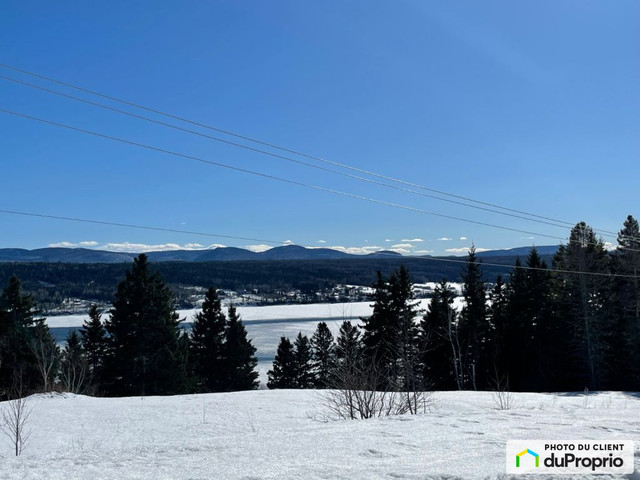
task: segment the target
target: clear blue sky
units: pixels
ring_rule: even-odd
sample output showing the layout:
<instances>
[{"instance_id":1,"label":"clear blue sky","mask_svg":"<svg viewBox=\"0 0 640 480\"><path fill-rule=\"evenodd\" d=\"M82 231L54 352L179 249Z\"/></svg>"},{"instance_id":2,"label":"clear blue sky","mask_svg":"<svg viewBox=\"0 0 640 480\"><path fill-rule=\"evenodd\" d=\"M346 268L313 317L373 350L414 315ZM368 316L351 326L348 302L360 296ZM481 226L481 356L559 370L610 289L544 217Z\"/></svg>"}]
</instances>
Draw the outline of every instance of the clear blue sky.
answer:
<instances>
[{"instance_id":1,"label":"clear blue sky","mask_svg":"<svg viewBox=\"0 0 640 480\"><path fill-rule=\"evenodd\" d=\"M617 232L628 213L637 216L640 137L640 3L633 1L404 1L278 1L28 2L8 0L0 5L0 62L313 155L443 191L573 223L583 220L596 228ZM361 252L390 247L405 252L443 254L471 245L488 249L560 243L543 235L566 238L570 230L474 209L350 179L186 134L0 80L0 107L246 169L410 207L531 232L521 233L433 216L275 181L142 149L0 113L0 209L290 242L308 246L339 246ZM147 245L259 245L263 242L93 225L1 214L0 247L34 248L65 244L131 250ZM0 74L100 102L96 98L1 68Z\"/></svg>"}]
</instances>

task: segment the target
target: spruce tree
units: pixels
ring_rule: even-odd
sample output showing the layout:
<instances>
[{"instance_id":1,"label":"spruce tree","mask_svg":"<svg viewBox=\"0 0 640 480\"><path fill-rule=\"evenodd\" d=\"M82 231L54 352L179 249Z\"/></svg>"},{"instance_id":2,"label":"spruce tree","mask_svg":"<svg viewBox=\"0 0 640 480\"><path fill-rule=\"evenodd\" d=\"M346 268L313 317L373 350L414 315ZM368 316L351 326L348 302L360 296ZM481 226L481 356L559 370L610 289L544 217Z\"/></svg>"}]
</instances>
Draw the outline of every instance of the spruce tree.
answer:
<instances>
[{"instance_id":1,"label":"spruce tree","mask_svg":"<svg viewBox=\"0 0 640 480\"><path fill-rule=\"evenodd\" d=\"M73 331L66 337L66 344L61 353L60 372L60 380L65 391L73 393L83 393L88 385L89 375L89 369L88 362L82 347L80 336L77 331Z\"/></svg>"},{"instance_id":2,"label":"spruce tree","mask_svg":"<svg viewBox=\"0 0 640 480\"><path fill-rule=\"evenodd\" d=\"M255 355L256 349L247 337L247 332L234 306L230 305L228 311L228 320L225 332L225 341L224 345L226 364L225 370L226 374L226 391L248 390L255 389L259 386L257 368L257 359Z\"/></svg>"},{"instance_id":3,"label":"spruce tree","mask_svg":"<svg viewBox=\"0 0 640 480\"><path fill-rule=\"evenodd\" d=\"M89 319L84 321L80 331L82 346L87 362L88 372L87 371L88 381L94 391L99 391L100 376L102 375L102 369L107 347L107 335L106 330L101 320L102 313L96 304L92 304L89 311Z\"/></svg>"},{"instance_id":4,"label":"spruce tree","mask_svg":"<svg viewBox=\"0 0 640 480\"><path fill-rule=\"evenodd\" d=\"M435 390L448 390L460 387L457 382L460 378L459 365L459 356L457 340L457 312L453 306L455 294L450 288L447 280L443 279L436 287L425 314L420 324L421 334L428 344L423 354L424 372L426 382Z\"/></svg>"},{"instance_id":5,"label":"spruce tree","mask_svg":"<svg viewBox=\"0 0 640 480\"><path fill-rule=\"evenodd\" d=\"M467 388L480 389L487 387L490 367L490 336L486 305L486 293L479 261L476 254L475 246L471 246L463 274L463 294L465 301L465 305L461 311L459 327L460 342L466 347L466 353L463 351L464 361L464 371Z\"/></svg>"},{"instance_id":6,"label":"spruce tree","mask_svg":"<svg viewBox=\"0 0 640 480\"><path fill-rule=\"evenodd\" d=\"M296 358L293 346L288 338L283 336L280 340L277 350L272 369L268 371L268 380L267 387L270 389L288 389L297 387L297 379Z\"/></svg>"},{"instance_id":7,"label":"spruce tree","mask_svg":"<svg viewBox=\"0 0 640 480\"><path fill-rule=\"evenodd\" d=\"M295 384L296 388L306 389L313 388L316 383L316 378L313 371L311 344L307 336L299 332L294 343L295 371Z\"/></svg>"},{"instance_id":8,"label":"spruce tree","mask_svg":"<svg viewBox=\"0 0 640 480\"><path fill-rule=\"evenodd\" d=\"M602 241L597 238L592 228L580 221L571 231L568 244L560 247L554 259L554 267L558 270L555 297L563 310L562 318L566 325L565 329L569 334L570 343L566 347L572 355L570 366L573 383L566 387L573 389L587 388L591 390L604 388L609 380L611 372L607 369L607 358L612 340L611 335L617 334L612 321L614 319L611 292L611 280L607 275L610 271L610 260Z\"/></svg>"},{"instance_id":9,"label":"spruce tree","mask_svg":"<svg viewBox=\"0 0 640 480\"><path fill-rule=\"evenodd\" d=\"M362 334L363 353L369 362L389 366L392 356L389 341L392 338L394 322L391 301L391 295L389 291L388 285L383 278L382 273L378 270L376 282L373 284L374 292L374 298L373 311L371 317L361 317L363 336Z\"/></svg>"},{"instance_id":10,"label":"spruce tree","mask_svg":"<svg viewBox=\"0 0 640 480\"><path fill-rule=\"evenodd\" d=\"M333 335L325 322L319 322L315 332L311 339L314 372L316 379L316 386L321 387L325 387L329 381L335 365L335 348Z\"/></svg>"},{"instance_id":11,"label":"spruce tree","mask_svg":"<svg viewBox=\"0 0 640 480\"><path fill-rule=\"evenodd\" d=\"M109 336L107 354L104 367L104 386L108 394L117 396L136 395L163 395L185 393L187 382L184 356L180 354L179 336L180 332L178 315L175 310L174 296L157 272L151 272L146 255L141 254L134 260L132 268L127 272L124 280L119 284L109 318L104 325Z\"/></svg>"},{"instance_id":12,"label":"spruce tree","mask_svg":"<svg viewBox=\"0 0 640 480\"><path fill-rule=\"evenodd\" d=\"M618 234L618 247L613 258L613 272L621 276L615 278L614 292L619 328L619 333L613 346L611 362L614 373L613 389L640 390L640 228L638 222L633 216L629 215L625 221L622 228Z\"/></svg>"},{"instance_id":13,"label":"spruce tree","mask_svg":"<svg viewBox=\"0 0 640 480\"><path fill-rule=\"evenodd\" d=\"M214 287L210 287L207 291L201 312L196 313L192 328L189 360L194 377L197 392L215 392L228 390L226 384L228 380L225 366L227 362L224 341L226 320L217 291Z\"/></svg>"},{"instance_id":14,"label":"spruce tree","mask_svg":"<svg viewBox=\"0 0 640 480\"><path fill-rule=\"evenodd\" d=\"M30 347L33 336L34 319L33 314L33 301L31 296L22 294L20 280L13 275L9 281L0 298L0 400L10 398L18 381L27 392L36 389L39 377Z\"/></svg>"},{"instance_id":15,"label":"spruce tree","mask_svg":"<svg viewBox=\"0 0 640 480\"><path fill-rule=\"evenodd\" d=\"M359 360L362 350L361 335L359 329L348 320L344 320L340 327L336 341L335 354L337 363L342 364L349 363L354 364Z\"/></svg>"}]
</instances>

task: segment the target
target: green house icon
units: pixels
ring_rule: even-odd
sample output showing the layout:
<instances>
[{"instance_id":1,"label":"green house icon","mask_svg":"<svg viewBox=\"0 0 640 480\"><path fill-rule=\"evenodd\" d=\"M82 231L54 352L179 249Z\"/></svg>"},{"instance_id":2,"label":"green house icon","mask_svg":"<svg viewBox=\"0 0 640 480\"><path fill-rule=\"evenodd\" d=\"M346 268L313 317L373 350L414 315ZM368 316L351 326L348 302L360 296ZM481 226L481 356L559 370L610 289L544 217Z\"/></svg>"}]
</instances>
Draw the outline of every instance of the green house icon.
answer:
<instances>
[{"instance_id":1,"label":"green house icon","mask_svg":"<svg viewBox=\"0 0 640 480\"><path fill-rule=\"evenodd\" d=\"M529 449L526 449L516 455L516 467L520 467L520 459L523 455L528 454L532 455L535 459L535 467L539 467L539 455L533 451Z\"/></svg>"}]
</instances>

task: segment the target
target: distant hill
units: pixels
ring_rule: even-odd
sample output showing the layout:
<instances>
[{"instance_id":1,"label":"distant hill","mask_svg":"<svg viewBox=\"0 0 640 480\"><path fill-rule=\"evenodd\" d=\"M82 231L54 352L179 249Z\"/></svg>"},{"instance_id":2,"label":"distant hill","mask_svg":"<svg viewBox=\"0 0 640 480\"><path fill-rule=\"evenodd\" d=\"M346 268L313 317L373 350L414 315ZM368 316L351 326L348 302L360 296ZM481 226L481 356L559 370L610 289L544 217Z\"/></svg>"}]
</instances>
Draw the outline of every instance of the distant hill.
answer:
<instances>
[{"instance_id":1,"label":"distant hill","mask_svg":"<svg viewBox=\"0 0 640 480\"><path fill-rule=\"evenodd\" d=\"M294 245L287 245L273 248L263 252L255 252L241 248L229 247L223 247L207 250L180 250L147 252L150 262L201 262L261 260L265 261L284 260L332 260L352 258L411 258L392 251L381 251L365 255L355 255L328 248L310 248ZM73 263L102 264L131 263L138 253L113 252L78 248L46 248L31 250L15 248L0 249L0 263L18 262L23 263ZM524 259L529 253L531 247L519 247L506 250L485 251L478 254L480 258L513 257L518 255ZM546 257L554 254L559 246L541 246L536 248L541 256Z\"/></svg>"}]
</instances>

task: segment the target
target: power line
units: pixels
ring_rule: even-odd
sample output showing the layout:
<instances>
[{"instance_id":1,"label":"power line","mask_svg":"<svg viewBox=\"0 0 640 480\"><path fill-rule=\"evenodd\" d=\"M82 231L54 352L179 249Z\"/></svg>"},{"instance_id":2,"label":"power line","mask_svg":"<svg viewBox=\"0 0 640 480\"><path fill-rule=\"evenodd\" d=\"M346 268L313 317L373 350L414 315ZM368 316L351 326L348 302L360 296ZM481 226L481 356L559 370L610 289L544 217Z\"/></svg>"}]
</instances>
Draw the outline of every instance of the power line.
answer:
<instances>
[{"instance_id":1,"label":"power line","mask_svg":"<svg viewBox=\"0 0 640 480\"><path fill-rule=\"evenodd\" d=\"M288 244L288 242L247 237L235 236L220 234L204 232L183 230L163 227L147 226L135 224L97 220L82 218L54 215L4 209L0 209L0 213L15 215L41 218L93 224L138 229L156 231L185 234L210 237L259 242L272 244L283 245Z\"/></svg>"},{"instance_id":2,"label":"power line","mask_svg":"<svg viewBox=\"0 0 640 480\"><path fill-rule=\"evenodd\" d=\"M146 121L166 127L212 140L236 147L309 167L353 179L417 195L484 211L561 228L566 228L566 224L560 224L528 217L521 215L501 211L494 209L428 194L407 188L389 184L356 175L342 172L264 150L241 144L203 133L164 122L151 118L129 112L96 102L53 90L6 76L0 75L0 79L38 90L111 111L134 118Z\"/></svg>"},{"instance_id":3,"label":"power line","mask_svg":"<svg viewBox=\"0 0 640 480\"><path fill-rule=\"evenodd\" d=\"M241 240L285 245L289 242L254 238L185 230L125 223L90 219L12 210L4 209L0 209L0 213L14 215L66 221L119 227L137 229L194 235L201 236ZM558 269L547 269L539 267L532 267L520 265L509 265L490 263L479 260L475 262L470 262L482 266L489 266L510 269L518 269L538 271L543 271L549 273L557 273L587 275L601 276L605 277L634 279L638 276L596 272L577 271ZM468 260L460 260L448 258L434 257L410 257L426 261L468 264Z\"/></svg>"},{"instance_id":4,"label":"power line","mask_svg":"<svg viewBox=\"0 0 640 480\"><path fill-rule=\"evenodd\" d=\"M346 197L353 198L373 203L415 212L493 228L565 241L564 237L523 230L454 216L425 210L397 203L389 202L360 195L302 182L234 166L185 154L125 139L88 130L6 109L0 108L0 112L82 133L117 142L127 144L173 156L256 176L333 194ZM624 247L628 251L640 251ZM597 245L594 241L587 244Z\"/></svg>"},{"instance_id":5,"label":"power line","mask_svg":"<svg viewBox=\"0 0 640 480\"><path fill-rule=\"evenodd\" d=\"M116 102L170 118L203 128L222 133L254 143L324 163L378 178L446 196L514 213L561 224L572 227L573 223L552 218L473 199L435 189L363 169L358 168L345 164L324 159L320 157L291 149L219 128L202 123L193 121L183 117L158 110L85 88L13 66L0 63L0 67L34 77ZM594 229L595 231L608 234L610 237L617 234L608 230ZM242 148L251 148L245 146Z\"/></svg>"},{"instance_id":6,"label":"power line","mask_svg":"<svg viewBox=\"0 0 640 480\"><path fill-rule=\"evenodd\" d=\"M479 260L475 262L469 262L466 260L459 260L447 258L433 257L415 257L428 261L438 261L454 263L462 263L466 264L471 263L480 266L486 266L534 271L541 271L549 273L555 273L598 276L604 277L634 279L640 278L640 276L620 274L599 272L593 272L572 270L558 269L553 268L551 269L539 267L533 267L521 265L512 265L512 266L501 264L489 263Z\"/></svg>"},{"instance_id":7,"label":"power line","mask_svg":"<svg viewBox=\"0 0 640 480\"><path fill-rule=\"evenodd\" d=\"M86 134L121 143L131 145L177 157L248 174L277 181L346 197L353 198L377 204L438 217L509 231L565 241L565 237L546 234L523 230L454 216L425 210L401 204L394 203L316 185L255 171L193 156L125 139L88 130L6 109L0 108L0 112Z\"/></svg>"}]
</instances>

